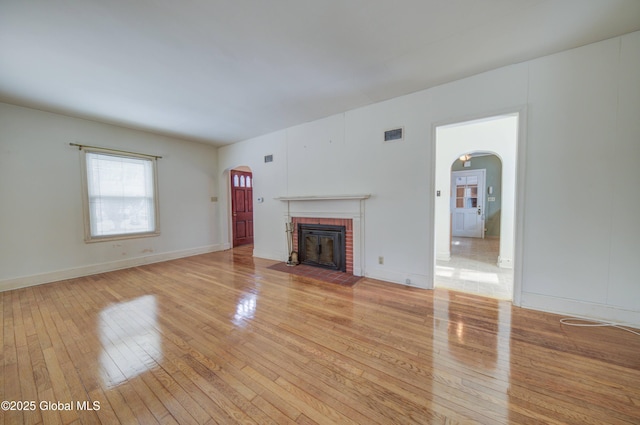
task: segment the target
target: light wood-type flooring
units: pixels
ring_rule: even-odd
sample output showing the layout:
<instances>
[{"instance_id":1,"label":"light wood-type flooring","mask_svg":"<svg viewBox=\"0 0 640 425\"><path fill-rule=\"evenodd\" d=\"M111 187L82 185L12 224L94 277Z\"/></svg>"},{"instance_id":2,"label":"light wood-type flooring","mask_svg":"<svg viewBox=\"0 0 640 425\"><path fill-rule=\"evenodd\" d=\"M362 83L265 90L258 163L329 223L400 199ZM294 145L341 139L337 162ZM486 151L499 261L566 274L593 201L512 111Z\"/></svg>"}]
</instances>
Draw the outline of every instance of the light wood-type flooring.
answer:
<instances>
[{"instance_id":1,"label":"light wood-type flooring","mask_svg":"<svg viewBox=\"0 0 640 425\"><path fill-rule=\"evenodd\" d=\"M0 293L0 339L3 348L0 363L0 400L10 401L2 407L24 409L0 411L0 424L138 424L443 424L470 423L493 424L640 424L640 337L614 328L578 328L560 324L560 316L512 307L509 302L441 289L429 291L363 278L353 287L344 287L267 269L274 261L251 258L251 247L247 247Z\"/></svg>"}]
</instances>

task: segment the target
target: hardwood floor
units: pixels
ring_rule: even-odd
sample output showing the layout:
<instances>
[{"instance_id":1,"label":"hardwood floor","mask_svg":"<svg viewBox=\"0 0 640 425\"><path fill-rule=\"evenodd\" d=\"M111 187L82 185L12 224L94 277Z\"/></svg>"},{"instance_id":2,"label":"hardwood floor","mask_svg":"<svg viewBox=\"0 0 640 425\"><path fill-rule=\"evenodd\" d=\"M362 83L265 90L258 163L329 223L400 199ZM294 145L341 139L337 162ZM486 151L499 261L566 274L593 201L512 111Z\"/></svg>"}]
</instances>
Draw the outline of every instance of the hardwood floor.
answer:
<instances>
[{"instance_id":1,"label":"hardwood floor","mask_svg":"<svg viewBox=\"0 0 640 425\"><path fill-rule=\"evenodd\" d=\"M288 424L405 424L473 423L492 424L640 424L640 337L614 328L580 328L561 325L559 316L511 307L509 302L441 289L428 291L367 279L360 280L354 287L342 287L268 269L271 261L250 258L247 248L231 250L1 293L0 308L2 345L0 399L15 402L9 407L34 408L28 411L0 411L0 424L62 423L67 424L192 424Z\"/></svg>"}]
</instances>

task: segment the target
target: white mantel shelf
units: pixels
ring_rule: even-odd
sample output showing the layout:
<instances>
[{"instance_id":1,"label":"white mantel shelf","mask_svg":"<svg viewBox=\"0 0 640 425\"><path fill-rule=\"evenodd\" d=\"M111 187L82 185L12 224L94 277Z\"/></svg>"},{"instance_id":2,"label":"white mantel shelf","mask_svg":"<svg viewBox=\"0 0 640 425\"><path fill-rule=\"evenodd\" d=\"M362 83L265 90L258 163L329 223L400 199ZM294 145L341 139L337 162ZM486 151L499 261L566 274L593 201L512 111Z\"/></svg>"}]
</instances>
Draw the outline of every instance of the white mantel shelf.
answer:
<instances>
[{"instance_id":1,"label":"white mantel shelf","mask_svg":"<svg viewBox=\"0 0 640 425\"><path fill-rule=\"evenodd\" d=\"M333 200L364 200L370 198L371 194L361 194L357 195L331 195L309 196L283 196L275 198L275 200L286 201L310 201Z\"/></svg>"}]
</instances>

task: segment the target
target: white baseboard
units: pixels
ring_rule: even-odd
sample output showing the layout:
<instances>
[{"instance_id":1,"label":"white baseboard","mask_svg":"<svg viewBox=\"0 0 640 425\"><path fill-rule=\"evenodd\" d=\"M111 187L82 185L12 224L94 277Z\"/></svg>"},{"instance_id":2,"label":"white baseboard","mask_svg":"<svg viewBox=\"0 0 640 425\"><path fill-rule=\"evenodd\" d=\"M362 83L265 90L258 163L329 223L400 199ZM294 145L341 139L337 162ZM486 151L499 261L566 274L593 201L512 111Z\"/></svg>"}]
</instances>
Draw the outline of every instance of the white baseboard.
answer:
<instances>
[{"instance_id":1,"label":"white baseboard","mask_svg":"<svg viewBox=\"0 0 640 425\"><path fill-rule=\"evenodd\" d=\"M148 264L166 261L223 250L223 245L210 245L186 250L174 251L110 262L90 265L38 274L4 280L0 280L0 292L64 280L138 266Z\"/></svg>"},{"instance_id":2,"label":"white baseboard","mask_svg":"<svg viewBox=\"0 0 640 425\"><path fill-rule=\"evenodd\" d=\"M617 323L623 323L640 328L640 311L628 310L613 306L586 302L523 292L521 300L521 307L538 310L575 317L587 318Z\"/></svg>"},{"instance_id":3,"label":"white baseboard","mask_svg":"<svg viewBox=\"0 0 640 425\"><path fill-rule=\"evenodd\" d=\"M253 252L253 256L259 258L271 260L284 262L288 261L287 255L283 252L273 251L262 251L254 248Z\"/></svg>"},{"instance_id":4,"label":"white baseboard","mask_svg":"<svg viewBox=\"0 0 640 425\"><path fill-rule=\"evenodd\" d=\"M451 259L451 254L448 250L447 252L437 252L436 255L436 260L439 261L450 261Z\"/></svg>"},{"instance_id":5,"label":"white baseboard","mask_svg":"<svg viewBox=\"0 0 640 425\"><path fill-rule=\"evenodd\" d=\"M429 288L428 276L423 275L413 274L409 273L385 270L379 269L380 268L365 272L365 276L371 278L393 283L395 283L413 287L417 287L425 289ZM408 278L411 283L406 283Z\"/></svg>"}]
</instances>

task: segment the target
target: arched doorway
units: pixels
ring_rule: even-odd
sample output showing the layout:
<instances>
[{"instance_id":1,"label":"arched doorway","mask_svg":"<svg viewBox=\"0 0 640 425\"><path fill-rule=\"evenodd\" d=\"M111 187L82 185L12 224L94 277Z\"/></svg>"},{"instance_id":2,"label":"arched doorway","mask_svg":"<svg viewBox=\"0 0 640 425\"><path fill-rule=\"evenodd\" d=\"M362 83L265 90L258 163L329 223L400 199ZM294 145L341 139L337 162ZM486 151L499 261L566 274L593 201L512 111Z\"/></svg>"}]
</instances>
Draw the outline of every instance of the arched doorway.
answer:
<instances>
[{"instance_id":1,"label":"arched doorway","mask_svg":"<svg viewBox=\"0 0 640 425\"><path fill-rule=\"evenodd\" d=\"M513 294L513 279L512 270L498 267L500 260L500 245L502 202L502 161L498 156L490 152L475 151L464 153L451 164L451 219L450 260L446 262L441 261L436 264L436 284L441 287L471 292L502 299L511 299Z\"/></svg>"}]
</instances>

